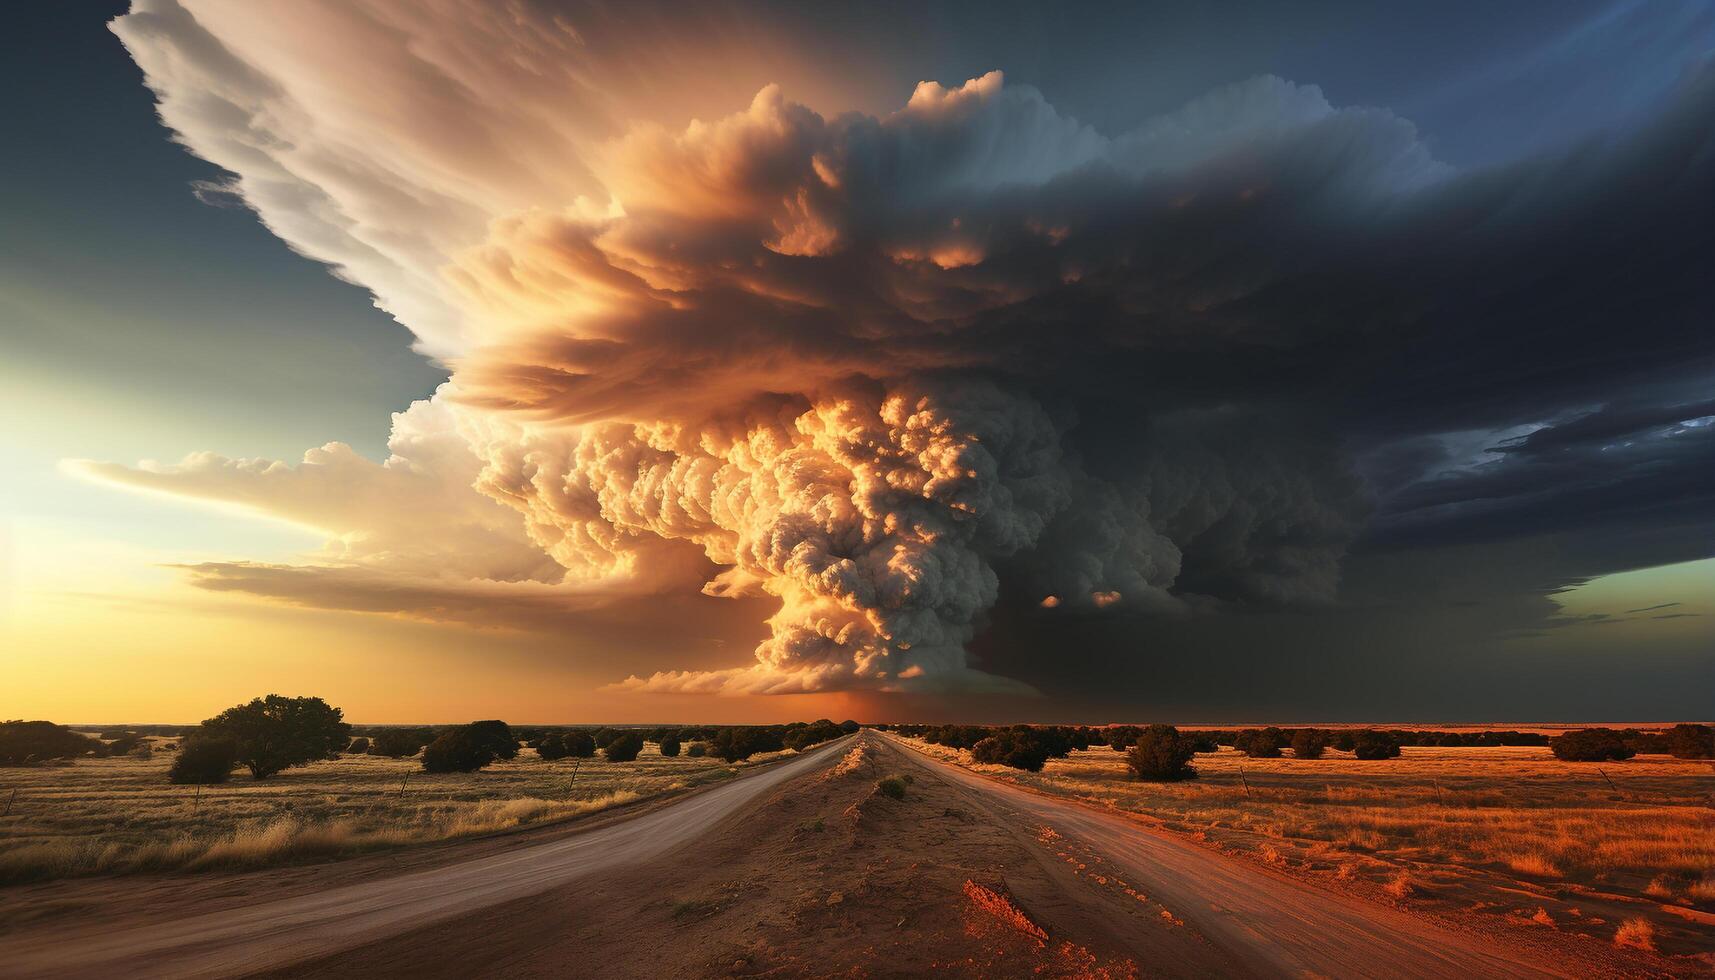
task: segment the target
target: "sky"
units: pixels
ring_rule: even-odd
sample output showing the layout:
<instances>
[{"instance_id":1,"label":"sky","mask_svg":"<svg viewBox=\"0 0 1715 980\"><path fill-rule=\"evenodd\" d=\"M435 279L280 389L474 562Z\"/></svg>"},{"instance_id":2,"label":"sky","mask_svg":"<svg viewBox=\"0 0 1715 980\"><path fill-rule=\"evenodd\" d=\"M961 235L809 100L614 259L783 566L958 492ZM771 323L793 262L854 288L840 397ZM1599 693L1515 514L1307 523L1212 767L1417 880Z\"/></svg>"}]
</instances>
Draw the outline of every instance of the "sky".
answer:
<instances>
[{"instance_id":1,"label":"sky","mask_svg":"<svg viewBox=\"0 0 1715 980\"><path fill-rule=\"evenodd\" d=\"M638 4L139 1L44 5L12 15L0 102L0 452L0 715L78 722L193 722L262 692L323 695L358 722L778 721L828 716L876 721L1616 721L1706 718L1715 670L1715 90L1715 5L1701 3L1412 4Z\"/></svg>"}]
</instances>

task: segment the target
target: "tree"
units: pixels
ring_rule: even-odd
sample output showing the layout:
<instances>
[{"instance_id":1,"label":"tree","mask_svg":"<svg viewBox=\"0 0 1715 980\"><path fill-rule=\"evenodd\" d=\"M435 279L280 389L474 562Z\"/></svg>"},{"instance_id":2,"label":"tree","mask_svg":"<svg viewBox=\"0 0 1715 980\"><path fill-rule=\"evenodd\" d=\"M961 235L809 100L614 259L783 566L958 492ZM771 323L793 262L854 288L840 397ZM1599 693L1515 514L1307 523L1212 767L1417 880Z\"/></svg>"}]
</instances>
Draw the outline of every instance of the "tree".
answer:
<instances>
[{"instance_id":1,"label":"tree","mask_svg":"<svg viewBox=\"0 0 1715 980\"><path fill-rule=\"evenodd\" d=\"M708 743L708 751L727 762L732 763L746 759L758 753L778 751L785 747L781 735L767 728L739 726L719 729Z\"/></svg>"},{"instance_id":2,"label":"tree","mask_svg":"<svg viewBox=\"0 0 1715 980\"><path fill-rule=\"evenodd\" d=\"M1374 731L1360 731L1353 736L1353 752L1358 760L1378 760L1398 757L1401 753L1398 743L1387 733Z\"/></svg>"},{"instance_id":3,"label":"tree","mask_svg":"<svg viewBox=\"0 0 1715 980\"><path fill-rule=\"evenodd\" d=\"M1331 743L1333 748L1343 751L1354 751L1356 737L1354 733L1348 730L1335 734Z\"/></svg>"},{"instance_id":4,"label":"tree","mask_svg":"<svg viewBox=\"0 0 1715 980\"><path fill-rule=\"evenodd\" d=\"M0 723L0 765L9 766L27 765L53 759L74 758L90 754L100 754L106 751L101 742L71 731L64 726L45 721L29 721L13 720Z\"/></svg>"},{"instance_id":5,"label":"tree","mask_svg":"<svg viewBox=\"0 0 1715 980\"><path fill-rule=\"evenodd\" d=\"M1235 747L1248 756L1258 758L1278 758L1281 754L1281 748L1286 744L1283 732L1278 728L1270 727L1263 729L1249 729L1241 732L1235 742Z\"/></svg>"},{"instance_id":6,"label":"tree","mask_svg":"<svg viewBox=\"0 0 1715 980\"><path fill-rule=\"evenodd\" d=\"M707 755L707 746L702 742L695 742L686 747L686 756L693 758L701 758Z\"/></svg>"},{"instance_id":7,"label":"tree","mask_svg":"<svg viewBox=\"0 0 1715 980\"><path fill-rule=\"evenodd\" d=\"M980 763L997 764L1032 772L1038 772L1043 768L1050 755L1049 748L1036 739L1027 729L1003 729L978 741L971 749L973 760Z\"/></svg>"},{"instance_id":8,"label":"tree","mask_svg":"<svg viewBox=\"0 0 1715 980\"><path fill-rule=\"evenodd\" d=\"M353 739L346 749L346 754L366 754L369 752L371 745L370 739L366 737L358 737Z\"/></svg>"},{"instance_id":9,"label":"tree","mask_svg":"<svg viewBox=\"0 0 1715 980\"><path fill-rule=\"evenodd\" d=\"M663 736L658 743L660 754L664 757L675 757L680 754L681 746L678 738L676 734Z\"/></svg>"},{"instance_id":10,"label":"tree","mask_svg":"<svg viewBox=\"0 0 1715 980\"><path fill-rule=\"evenodd\" d=\"M546 761L554 761L564 758L569 754L564 738L559 735L549 735L540 740L537 750L540 758Z\"/></svg>"},{"instance_id":11,"label":"tree","mask_svg":"<svg viewBox=\"0 0 1715 980\"><path fill-rule=\"evenodd\" d=\"M1697 724L1679 724L1668 730L1666 737L1668 752L1674 757L1684 759L1707 759L1715 757L1715 727Z\"/></svg>"},{"instance_id":12,"label":"tree","mask_svg":"<svg viewBox=\"0 0 1715 980\"><path fill-rule=\"evenodd\" d=\"M518 753L518 739L506 723L498 720L486 720L471 723L465 727L470 730L472 736L482 741L493 753L496 759L509 760L515 758Z\"/></svg>"},{"instance_id":13,"label":"tree","mask_svg":"<svg viewBox=\"0 0 1715 980\"><path fill-rule=\"evenodd\" d=\"M457 727L440 735L423 750L422 763L424 771L432 773L475 772L492 763L497 758L492 740L468 725Z\"/></svg>"},{"instance_id":14,"label":"tree","mask_svg":"<svg viewBox=\"0 0 1715 980\"><path fill-rule=\"evenodd\" d=\"M642 749L644 744L642 737L634 732L618 733L602 750L608 761L617 763L634 761Z\"/></svg>"},{"instance_id":15,"label":"tree","mask_svg":"<svg viewBox=\"0 0 1715 980\"><path fill-rule=\"evenodd\" d=\"M1322 756L1327 744L1327 739L1325 733L1314 729L1300 729L1293 734L1291 745L1295 758L1317 759Z\"/></svg>"},{"instance_id":16,"label":"tree","mask_svg":"<svg viewBox=\"0 0 1715 980\"><path fill-rule=\"evenodd\" d=\"M1567 732L1550 740L1550 748L1555 757L1563 761L1584 761L1597 762L1630 759L1634 753L1619 733L1609 729L1599 728Z\"/></svg>"},{"instance_id":17,"label":"tree","mask_svg":"<svg viewBox=\"0 0 1715 980\"><path fill-rule=\"evenodd\" d=\"M228 739L236 745L239 763L250 769L254 779L265 779L287 768L332 757L349 743L350 726L342 720L342 710L327 705L321 698L290 698L272 694L231 708L202 723L200 734L210 737Z\"/></svg>"},{"instance_id":18,"label":"tree","mask_svg":"<svg viewBox=\"0 0 1715 980\"><path fill-rule=\"evenodd\" d=\"M579 730L569 732L562 737L568 756L576 758L589 758L594 755L596 748L594 740L589 733Z\"/></svg>"},{"instance_id":19,"label":"tree","mask_svg":"<svg viewBox=\"0 0 1715 980\"><path fill-rule=\"evenodd\" d=\"M1197 778L1196 770L1189 764L1195 752L1194 740L1181 735L1174 726L1158 724L1149 726L1140 733L1126 756L1126 765L1136 779L1155 782L1171 782Z\"/></svg>"},{"instance_id":20,"label":"tree","mask_svg":"<svg viewBox=\"0 0 1715 980\"><path fill-rule=\"evenodd\" d=\"M401 758L415 755L427 742L422 733L403 729L387 729L376 735L370 742L370 753L386 757Z\"/></svg>"},{"instance_id":21,"label":"tree","mask_svg":"<svg viewBox=\"0 0 1715 980\"><path fill-rule=\"evenodd\" d=\"M204 735L193 735L185 740L169 771L169 781L178 784L217 784L227 782L233 769L237 767L239 749L235 742L227 738Z\"/></svg>"}]
</instances>

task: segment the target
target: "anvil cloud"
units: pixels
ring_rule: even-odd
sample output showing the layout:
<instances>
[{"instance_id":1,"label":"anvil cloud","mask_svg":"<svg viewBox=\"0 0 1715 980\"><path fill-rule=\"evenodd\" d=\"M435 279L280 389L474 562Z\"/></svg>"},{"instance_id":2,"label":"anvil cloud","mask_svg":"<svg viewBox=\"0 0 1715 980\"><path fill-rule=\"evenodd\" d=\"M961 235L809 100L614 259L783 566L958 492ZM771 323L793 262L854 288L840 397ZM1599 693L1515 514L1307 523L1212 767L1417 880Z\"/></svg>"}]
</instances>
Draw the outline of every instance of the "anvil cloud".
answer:
<instances>
[{"instance_id":1,"label":"anvil cloud","mask_svg":"<svg viewBox=\"0 0 1715 980\"><path fill-rule=\"evenodd\" d=\"M1334 107L1317 88L1266 76L1233 83L1123 134L1101 134L996 71L950 86L926 80L891 114L820 114L774 84L719 118L640 122L572 16L524 6L309 4L250 9L145 0L117 24L179 140L234 175L226 186L287 243L368 290L453 372L445 388L396 416L391 458L378 466L333 443L295 464L196 455L174 466L77 465L110 482L246 506L328 531L330 550L303 567L199 566L198 583L339 606L465 619L488 597L587 604L697 587L714 596L767 596L776 608L753 660L719 672L666 671L626 682L636 689L744 694L840 690L1018 690L1019 683L974 669L966 653L1006 591L1069 614L1217 615L1235 605L1323 605L1338 600L1342 560L1369 527L1402 536L1463 517L1467 500L1545 491L1527 460L1596 425L1617 386L1644 401L1630 412L1688 466L1709 456L1697 417L1663 405L1692 331L1673 309L1633 312L1634 357L1603 370L1586 357L1605 279L1622 271L1693 309L1692 256L1708 256L1712 165L1707 127L1714 73L1703 70L1639 132L1490 170L1463 173L1436 160L1412 124L1383 109ZM1449 458L1447 433L1514 431L1531 431L1479 462ZM1543 350L1516 317L1548 302L1561 333ZM1514 377L1485 358L1499 328L1531 363ZM1640 244L1626 224L1640 215L1674 225L1672 244ZM416 611L374 602L374 592L436 597ZM1455 350L1485 367L1445 374Z\"/></svg>"}]
</instances>

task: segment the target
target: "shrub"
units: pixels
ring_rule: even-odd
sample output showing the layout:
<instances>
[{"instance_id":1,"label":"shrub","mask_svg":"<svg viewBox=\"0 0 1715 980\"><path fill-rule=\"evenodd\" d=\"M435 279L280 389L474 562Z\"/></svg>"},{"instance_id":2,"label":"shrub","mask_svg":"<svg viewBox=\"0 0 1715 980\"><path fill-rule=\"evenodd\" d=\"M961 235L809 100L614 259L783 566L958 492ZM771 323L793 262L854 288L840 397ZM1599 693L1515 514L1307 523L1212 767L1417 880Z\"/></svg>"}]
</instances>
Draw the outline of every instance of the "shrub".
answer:
<instances>
[{"instance_id":1,"label":"shrub","mask_svg":"<svg viewBox=\"0 0 1715 980\"><path fill-rule=\"evenodd\" d=\"M1355 750L1356 735L1350 731L1341 731L1333 736L1331 743L1332 747L1338 750L1350 752Z\"/></svg>"},{"instance_id":2,"label":"shrub","mask_svg":"<svg viewBox=\"0 0 1715 980\"><path fill-rule=\"evenodd\" d=\"M363 737L359 737L353 739L347 747L345 751L349 754L366 754L370 751L371 745L370 739Z\"/></svg>"},{"instance_id":3,"label":"shrub","mask_svg":"<svg viewBox=\"0 0 1715 980\"><path fill-rule=\"evenodd\" d=\"M1674 757L1684 759L1707 759L1715 757L1715 727L1697 724L1679 724L1668 730L1666 737L1668 752Z\"/></svg>"},{"instance_id":4,"label":"shrub","mask_svg":"<svg viewBox=\"0 0 1715 980\"><path fill-rule=\"evenodd\" d=\"M589 733L582 731L572 731L561 737L568 756L576 758L591 758L597 749L594 739Z\"/></svg>"},{"instance_id":5,"label":"shrub","mask_svg":"<svg viewBox=\"0 0 1715 980\"><path fill-rule=\"evenodd\" d=\"M782 750L785 746L783 739L778 733L762 727L731 727L718 730L709 743L709 752L729 763L740 761L759 753Z\"/></svg>"},{"instance_id":6,"label":"shrub","mask_svg":"<svg viewBox=\"0 0 1715 980\"><path fill-rule=\"evenodd\" d=\"M239 763L250 769L254 779L265 779L287 768L332 757L348 744L350 728L342 719L342 710L328 705L322 699L309 697L291 698L272 694L231 708L202 723L199 732L204 736L228 739L236 745Z\"/></svg>"},{"instance_id":7,"label":"shrub","mask_svg":"<svg viewBox=\"0 0 1715 980\"><path fill-rule=\"evenodd\" d=\"M676 757L680 754L681 746L678 738L675 734L662 737L658 744L660 754L664 757Z\"/></svg>"},{"instance_id":8,"label":"shrub","mask_svg":"<svg viewBox=\"0 0 1715 980\"><path fill-rule=\"evenodd\" d=\"M184 741L169 770L169 781L178 784L215 784L228 782L231 773L239 764L237 744L230 739L205 735L193 735Z\"/></svg>"},{"instance_id":9,"label":"shrub","mask_svg":"<svg viewBox=\"0 0 1715 980\"><path fill-rule=\"evenodd\" d=\"M1322 756L1328 743L1325 733L1312 729L1303 729L1294 733L1291 743L1295 758L1316 759Z\"/></svg>"},{"instance_id":10,"label":"shrub","mask_svg":"<svg viewBox=\"0 0 1715 980\"><path fill-rule=\"evenodd\" d=\"M1278 728L1271 727L1263 729L1249 729L1241 732L1235 741L1235 747L1247 756L1259 758L1277 758L1281 756L1281 749L1286 743L1282 731Z\"/></svg>"},{"instance_id":11,"label":"shrub","mask_svg":"<svg viewBox=\"0 0 1715 980\"><path fill-rule=\"evenodd\" d=\"M1563 761L1587 761L1596 762L1629 759L1635 754L1619 734L1610 729L1586 729L1565 733L1550 740L1550 748L1555 757Z\"/></svg>"},{"instance_id":12,"label":"shrub","mask_svg":"<svg viewBox=\"0 0 1715 980\"><path fill-rule=\"evenodd\" d=\"M629 762L635 760L643 747L643 740L640 735L630 732L615 735L602 750L608 762Z\"/></svg>"},{"instance_id":13,"label":"shrub","mask_svg":"<svg viewBox=\"0 0 1715 980\"><path fill-rule=\"evenodd\" d=\"M466 727L474 737L482 741L493 753L496 759L510 760L517 756L519 744L517 737L505 722L497 720L486 720L469 723Z\"/></svg>"},{"instance_id":14,"label":"shrub","mask_svg":"<svg viewBox=\"0 0 1715 980\"><path fill-rule=\"evenodd\" d=\"M840 723L838 727L843 734L849 734L857 732L862 726L854 720L849 719Z\"/></svg>"},{"instance_id":15,"label":"shrub","mask_svg":"<svg viewBox=\"0 0 1715 980\"><path fill-rule=\"evenodd\" d=\"M891 775L880 780L876 785L877 792L892 799L901 800L906 796L906 781L898 775Z\"/></svg>"},{"instance_id":16,"label":"shrub","mask_svg":"<svg viewBox=\"0 0 1715 980\"><path fill-rule=\"evenodd\" d=\"M440 735L423 750L422 763L424 771L434 773L473 772L482 769L497 759L492 738L468 725L455 728Z\"/></svg>"},{"instance_id":17,"label":"shrub","mask_svg":"<svg viewBox=\"0 0 1715 980\"><path fill-rule=\"evenodd\" d=\"M1182 736L1174 726L1158 724L1150 726L1140 733L1126 757L1126 765L1136 779L1155 782L1172 782L1196 778L1196 771L1189 763L1195 753L1193 739Z\"/></svg>"},{"instance_id":18,"label":"shrub","mask_svg":"<svg viewBox=\"0 0 1715 980\"><path fill-rule=\"evenodd\" d=\"M1401 753L1398 743L1389 735L1382 732L1362 731L1353 736L1353 752L1359 760L1380 760L1398 757Z\"/></svg>"},{"instance_id":19,"label":"shrub","mask_svg":"<svg viewBox=\"0 0 1715 980\"><path fill-rule=\"evenodd\" d=\"M370 743L370 754L396 758L402 758L414 755L425 745L427 741L421 733L402 729L387 729L375 736Z\"/></svg>"},{"instance_id":20,"label":"shrub","mask_svg":"<svg viewBox=\"0 0 1715 980\"><path fill-rule=\"evenodd\" d=\"M537 748L540 758L547 761L554 761L564 758L569 754L564 737L557 735L550 735L543 738Z\"/></svg>"},{"instance_id":21,"label":"shrub","mask_svg":"<svg viewBox=\"0 0 1715 980\"><path fill-rule=\"evenodd\" d=\"M1040 772L1049 757L1049 750L1026 729L1003 729L978 741L971 749L973 760L980 763L997 764L1032 772Z\"/></svg>"},{"instance_id":22,"label":"shrub","mask_svg":"<svg viewBox=\"0 0 1715 980\"><path fill-rule=\"evenodd\" d=\"M685 753L688 757L695 758L700 758L706 756L707 752L707 748L703 742L694 742L687 747Z\"/></svg>"},{"instance_id":23,"label":"shrub","mask_svg":"<svg viewBox=\"0 0 1715 980\"><path fill-rule=\"evenodd\" d=\"M105 751L105 747L100 742L69 730L63 726L46 721L13 721L0 722L0 766L21 766L53 759L72 758Z\"/></svg>"}]
</instances>

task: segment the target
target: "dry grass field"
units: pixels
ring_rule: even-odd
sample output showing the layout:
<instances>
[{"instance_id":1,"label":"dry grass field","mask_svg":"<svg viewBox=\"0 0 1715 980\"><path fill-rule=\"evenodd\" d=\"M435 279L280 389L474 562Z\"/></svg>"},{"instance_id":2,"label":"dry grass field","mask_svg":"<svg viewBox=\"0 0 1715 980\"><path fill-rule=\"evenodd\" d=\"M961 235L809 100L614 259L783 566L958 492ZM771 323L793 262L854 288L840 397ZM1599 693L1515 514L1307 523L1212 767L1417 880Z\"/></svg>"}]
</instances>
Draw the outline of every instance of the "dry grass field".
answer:
<instances>
[{"instance_id":1,"label":"dry grass field","mask_svg":"<svg viewBox=\"0 0 1715 980\"><path fill-rule=\"evenodd\" d=\"M426 774L419 761L358 754L290 769L262 782L239 772L226 784L199 788L170 784L165 776L174 754L157 749L150 760L128 757L77 760L71 764L0 769L0 811L16 790L10 813L0 819L0 884L98 873L247 866L334 856L475 835L568 818L726 778L782 753L764 754L730 767L716 758L662 757L651 742L633 763L611 763L600 757L546 762L526 747L517 758L468 774ZM157 747L177 739L152 738Z\"/></svg>"},{"instance_id":2,"label":"dry grass field","mask_svg":"<svg viewBox=\"0 0 1715 980\"><path fill-rule=\"evenodd\" d=\"M1478 912L1505 915L1521 925L1567 931L1690 955L1715 955L1715 766L1657 755L1599 765L1559 762L1543 747L1404 747L1398 760L1361 761L1335 751L1318 760L1247 758L1230 748L1196 757L1197 781L1149 784L1128 778L1122 754L1100 745L1050 762L1040 774L970 762L970 753L911 740L920 750L1041 791L1075 797L1160 820L1164 827L1283 870L1438 914Z\"/></svg>"}]
</instances>

